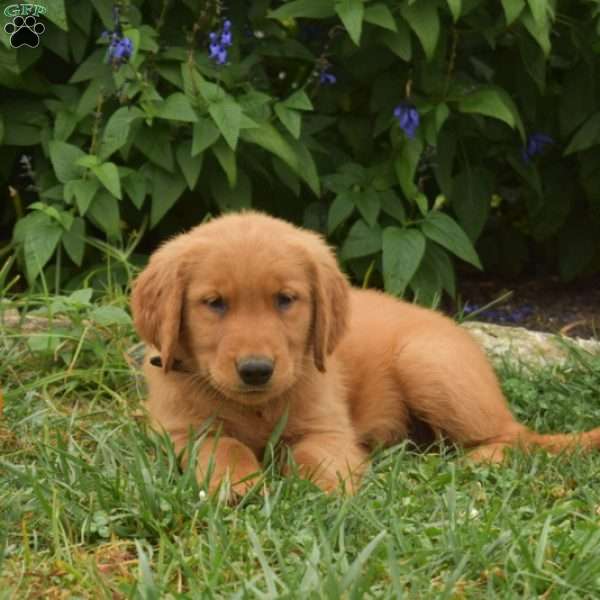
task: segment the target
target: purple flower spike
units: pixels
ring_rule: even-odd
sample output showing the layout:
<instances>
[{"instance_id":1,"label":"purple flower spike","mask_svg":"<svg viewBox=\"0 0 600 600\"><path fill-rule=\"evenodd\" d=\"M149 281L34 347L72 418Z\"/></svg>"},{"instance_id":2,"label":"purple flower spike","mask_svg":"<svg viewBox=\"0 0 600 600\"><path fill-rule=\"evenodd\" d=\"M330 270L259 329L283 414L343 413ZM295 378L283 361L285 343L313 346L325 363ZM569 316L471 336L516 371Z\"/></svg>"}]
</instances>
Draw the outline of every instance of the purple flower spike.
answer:
<instances>
[{"instance_id":1,"label":"purple flower spike","mask_svg":"<svg viewBox=\"0 0 600 600\"><path fill-rule=\"evenodd\" d=\"M529 163L535 156L542 154L546 146L556 143L554 139L548 135L540 132L532 133L527 139L526 147L523 147L521 152L522 158L525 163Z\"/></svg>"},{"instance_id":2,"label":"purple flower spike","mask_svg":"<svg viewBox=\"0 0 600 600\"><path fill-rule=\"evenodd\" d=\"M119 65L130 58L133 52L133 43L131 39L127 38L120 38L113 33L108 53L109 58L116 64Z\"/></svg>"},{"instance_id":3,"label":"purple flower spike","mask_svg":"<svg viewBox=\"0 0 600 600\"><path fill-rule=\"evenodd\" d=\"M323 69L319 75L319 80L320 84L325 85L333 85L337 83L337 78L334 74L327 71L327 69Z\"/></svg>"},{"instance_id":4,"label":"purple flower spike","mask_svg":"<svg viewBox=\"0 0 600 600\"><path fill-rule=\"evenodd\" d=\"M224 31L221 36L221 45L224 46L231 46L232 44L232 35L230 31Z\"/></svg>"},{"instance_id":5,"label":"purple flower spike","mask_svg":"<svg viewBox=\"0 0 600 600\"><path fill-rule=\"evenodd\" d=\"M420 124L420 116L417 110L412 104L402 103L395 108L393 113L399 123L399 125L409 139L413 139Z\"/></svg>"},{"instance_id":6,"label":"purple flower spike","mask_svg":"<svg viewBox=\"0 0 600 600\"><path fill-rule=\"evenodd\" d=\"M225 20L220 31L211 32L209 35L210 42L209 47L209 56L216 64L221 65L227 64L228 54L227 48L233 45L231 28L233 23L229 20Z\"/></svg>"}]
</instances>

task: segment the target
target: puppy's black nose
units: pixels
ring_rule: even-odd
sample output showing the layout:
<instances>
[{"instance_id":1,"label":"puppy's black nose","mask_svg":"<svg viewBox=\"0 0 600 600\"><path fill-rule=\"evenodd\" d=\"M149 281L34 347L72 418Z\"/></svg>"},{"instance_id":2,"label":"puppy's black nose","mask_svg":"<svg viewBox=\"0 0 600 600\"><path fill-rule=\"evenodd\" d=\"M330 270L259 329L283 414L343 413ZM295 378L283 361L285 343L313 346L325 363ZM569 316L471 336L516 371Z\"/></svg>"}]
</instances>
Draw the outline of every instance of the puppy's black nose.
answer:
<instances>
[{"instance_id":1,"label":"puppy's black nose","mask_svg":"<svg viewBox=\"0 0 600 600\"><path fill-rule=\"evenodd\" d=\"M237 370L239 375L243 382L249 385L263 385L267 383L272 376L274 368L273 361L266 357L252 356L241 359L237 363Z\"/></svg>"}]
</instances>

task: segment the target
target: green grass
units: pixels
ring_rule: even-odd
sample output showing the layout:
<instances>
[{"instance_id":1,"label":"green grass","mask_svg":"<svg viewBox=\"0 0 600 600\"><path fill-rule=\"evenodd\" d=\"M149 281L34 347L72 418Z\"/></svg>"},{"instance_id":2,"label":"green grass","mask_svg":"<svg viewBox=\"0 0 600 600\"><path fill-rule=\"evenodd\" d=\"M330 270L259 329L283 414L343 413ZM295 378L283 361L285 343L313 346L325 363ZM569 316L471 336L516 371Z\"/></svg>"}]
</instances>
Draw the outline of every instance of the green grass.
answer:
<instances>
[{"instance_id":1,"label":"green grass","mask_svg":"<svg viewBox=\"0 0 600 600\"><path fill-rule=\"evenodd\" d=\"M84 296L49 308L68 313L75 323L28 336L0 329L0 382L6 399L0 430L0 598L167 598L470 598L600 598L600 453L559 457L514 454L504 467L471 466L457 453L416 454L405 444L378 454L359 494L354 498L327 497L305 482L268 473L269 496L251 495L234 507L204 498L190 471L180 472L168 441L149 431L139 410L144 388L126 362L126 351L136 340L121 312L121 326L108 327L110 312L96 310ZM528 374L506 367L501 370L503 385L519 418L541 430L578 430L600 424L600 362L581 356L570 367ZM45 300L28 299L29 304L47 304Z\"/></svg>"}]
</instances>

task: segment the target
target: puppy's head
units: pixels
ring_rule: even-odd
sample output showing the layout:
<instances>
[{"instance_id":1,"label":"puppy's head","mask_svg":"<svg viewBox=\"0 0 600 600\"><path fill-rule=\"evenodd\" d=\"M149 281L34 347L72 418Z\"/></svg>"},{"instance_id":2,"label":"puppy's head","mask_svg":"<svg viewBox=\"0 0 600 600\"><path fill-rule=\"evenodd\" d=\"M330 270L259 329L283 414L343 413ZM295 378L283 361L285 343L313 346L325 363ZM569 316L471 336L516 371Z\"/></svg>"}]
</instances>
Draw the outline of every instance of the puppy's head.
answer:
<instances>
[{"instance_id":1,"label":"puppy's head","mask_svg":"<svg viewBox=\"0 0 600 600\"><path fill-rule=\"evenodd\" d=\"M132 297L132 307L136 328L143 339L159 349L164 371L169 372L176 357L191 367L198 379L224 396L239 403L256 405L282 394L306 375L311 362L324 372L326 359L344 333L348 308L348 284L339 270L334 256L319 236L268 216L251 212L224 216L194 229L166 243L151 258L149 264L136 281Z\"/></svg>"}]
</instances>

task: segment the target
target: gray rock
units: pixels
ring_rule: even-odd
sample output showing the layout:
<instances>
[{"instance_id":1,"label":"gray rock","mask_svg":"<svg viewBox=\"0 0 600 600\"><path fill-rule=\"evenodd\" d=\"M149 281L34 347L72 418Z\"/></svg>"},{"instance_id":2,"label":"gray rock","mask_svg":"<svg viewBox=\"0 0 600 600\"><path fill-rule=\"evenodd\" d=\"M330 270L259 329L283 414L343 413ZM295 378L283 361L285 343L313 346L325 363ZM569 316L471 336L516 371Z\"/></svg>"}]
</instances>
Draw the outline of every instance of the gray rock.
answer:
<instances>
[{"instance_id":1,"label":"gray rock","mask_svg":"<svg viewBox=\"0 0 600 600\"><path fill-rule=\"evenodd\" d=\"M483 347L493 362L507 362L514 365L525 365L531 367L544 367L554 365L563 365L569 361L573 354L581 351L595 355L600 355L600 341L577 338L573 338L537 331L531 331L521 327L506 326L479 322L467 322L462 324Z\"/></svg>"}]
</instances>

